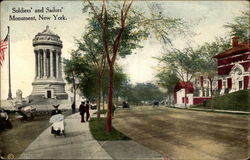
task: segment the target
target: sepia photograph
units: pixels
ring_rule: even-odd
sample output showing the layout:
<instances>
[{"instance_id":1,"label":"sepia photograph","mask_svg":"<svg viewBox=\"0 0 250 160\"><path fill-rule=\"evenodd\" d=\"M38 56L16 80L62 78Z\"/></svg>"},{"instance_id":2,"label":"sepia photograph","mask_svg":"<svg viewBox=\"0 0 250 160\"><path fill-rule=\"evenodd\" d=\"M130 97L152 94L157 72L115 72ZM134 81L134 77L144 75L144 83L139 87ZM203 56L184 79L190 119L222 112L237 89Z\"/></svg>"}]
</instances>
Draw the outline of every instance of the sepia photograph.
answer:
<instances>
[{"instance_id":1,"label":"sepia photograph","mask_svg":"<svg viewBox=\"0 0 250 160\"><path fill-rule=\"evenodd\" d=\"M197 1L161 0L65 0L61 1L47 0L0 0L0 146L0 159L81 159L156 160L250 160L249 123L250 105L249 101L250 89L250 2L246 0Z\"/></svg>"}]
</instances>

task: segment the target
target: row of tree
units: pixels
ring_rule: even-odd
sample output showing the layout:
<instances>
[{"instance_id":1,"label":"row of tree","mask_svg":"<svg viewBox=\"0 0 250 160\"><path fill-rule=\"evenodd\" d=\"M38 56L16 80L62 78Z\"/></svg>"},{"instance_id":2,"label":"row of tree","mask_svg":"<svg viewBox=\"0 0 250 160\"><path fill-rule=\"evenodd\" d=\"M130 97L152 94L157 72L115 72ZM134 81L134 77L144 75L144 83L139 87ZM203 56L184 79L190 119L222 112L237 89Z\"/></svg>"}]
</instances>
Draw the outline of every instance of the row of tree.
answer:
<instances>
[{"instance_id":1,"label":"row of tree","mask_svg":"<svg viewBox=\"0 0 250 160\"><path fill-rule=\"evenodd\" d=\"M65 78L69 85L71 83L71 90L74 96L74 101L76 101L76 91L78 91L86 97L90 101L94 102L98 101L99 106L102 100L103 109L104 111L104 105L108 96L108 91L109 87L108 83L109 79L108 72L108 67L104 68L101 78L97 65L93 63L93 59L87 54L82 54L78 51L72 50L70 59L64 59L64 66ZM114 74L113 99L119 100L119 98L124 101L128 101L131 103L136 105L148 102L159 101L164 100L165 95L159 88L159 87L151 83L137 83L136 85L132 85L129 81L128 76L124 73L122 68L116 64ZM116 102L116 106L120 103Z\"/></svg>"},{"instance_id":2,"label":"row of tree","mask_svg":"<svg viewBox=\"0 0 250 160\"><path fill-rule=\"evenodd\" d=\"M173 94L175 85L180 81L190 82L190 80L196 76L202 76L207 78L210 83L209 87L211 95L211 99L213 100L213 96L214 90L212 85L215 78L217 74L217 63L215 58L213 57L223 51L231 47L231 36L238 36L241 40L245 40L249 38L250 30L250 26L249 22L250 18L250 14L247 10L241 13L243 14L234 19L234 22L226 24L225 27L230 29L230 33L225 38L217 37L214 41L209 43L205 43L202 45L195 48L191 47L185 48L181 50L176 49L168 50L162 56L158 58L159 62L162 64L161 68L158 72L157 76L159 85L167 89L168 94ZM214 109L213 103L211 103L211 109Z\"/></svg>"},{"instance_id":3,"label":"row of tree","mask_svg":"<svg viewBox=\"0 0 250 160\"><path fill-rule=\"evenodd\" d=\"M133 6L134 0L115 1L109 2L105 0L93 3L89 0L86 0L85 6L83 9L84 12L89 14L88 22L81 40L77 40L77 49L72 52L71 60L65 60L65 72L67 76L67 81L72 84L74 92L79 88L83 92L85 96L89 96L91 94L86 91L96 88L87 88L89 87L93 87L95 82L98 82L97 89L98 113L98 117L100 117L100 104L102 95L107 95L108 99L108 110L106 126L107 131L111 132L111 110L113 103L113 96L122 93L119 89L123 86L115 87L117 81L114 81L116 74L120 73L116 61L117 57L125 58L127 55L132 54L134 49L143 47L139 44L151 36L153 36L165 44L171 44L171 34L180 35L185 35L185 34L189 27L182 19L169 17L164 14L164 10L158 5L149 5L148 9L143 8L143 10L138 7ZM106 75L108 75L108 93L105 88L104 83ZM86 62L91 62L93 65L87 65ZM122 84L127 83L125 80ZM78 59L82 59L79 62Z\"/></svg>"},{"instance_id":4,"label":"row of tree","mask_svg":"<svg viewBox=\"0 0 250 160\"><path fill-rule=\"evenodd\" d=\"M109 86L108 85L108 69L107 67L103 69L102 77L100 79L99 71L97 67L88 56L88 54L80 54L79 52L72 50L70 59L64 59L64 68L65 78L69 85L70 83L71 85L71 92L72 90L74 96L74 100L72 101L76 101L76 92L78 91L85 97L89 100L93 102L100 100L104 101L107 96ZM121 96L121 94L122 90L127 83L128 83L128 79L127 75L123 72L123 70L120 66L116 65L115 67L114 78L114 86L113 90L114 90L115 97ZM100 102L97 103L100 105ZM103 104L103 108L104 110L104 106ZM101 80L101 85L100 83Z\"/></svg>"}]
</instances>

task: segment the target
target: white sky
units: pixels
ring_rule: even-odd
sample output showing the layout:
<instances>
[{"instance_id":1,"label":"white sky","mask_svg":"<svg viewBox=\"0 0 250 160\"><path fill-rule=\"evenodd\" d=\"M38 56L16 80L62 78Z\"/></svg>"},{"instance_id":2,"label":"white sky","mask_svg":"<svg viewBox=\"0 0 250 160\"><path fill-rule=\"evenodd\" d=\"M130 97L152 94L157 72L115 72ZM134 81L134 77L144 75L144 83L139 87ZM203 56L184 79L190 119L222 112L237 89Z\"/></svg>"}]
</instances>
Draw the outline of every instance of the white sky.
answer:
<instances>
[{"instance_id":1,"label":"white sky","mask_svg":"<svg viewBox=\"0 0 250 160\"><path fill-rule=\"evenodd\" d=\"M7 26L10 26L11 46L11 59L12 93L14 98L17 89L21 89L23 92L23 96L27 96L31 93L32 89L31 83L33 82L35 73L35 59L33 51L32 40L37 33L43 31L48 24L51 30L60 36L63 43L63 50L62 48L63 57L69 58L69 50L75 48L74 38L80 38L80 37L84 31L87 16L82 13L83 2L79 1L61 1L34 1L3 1L1 4L1 12L0 16L1 20L1 40L7 35ZM202 20L199 24L192 28L198 35L192 38L192 42L190 39L174 39L174 45L180 49L187 46L187 44L194 46L213 40L215 36L223 36L228 31L223 28L223 25L232 21L235 16L239 15L241 10L249 9L249 3L245 1L193 1L189 2L179 1L159 1L151 3L158 3L164 8L164 12L173 17L182 18L187 21L193 21L201 18ZM161 44L155 40L151 39L143 42L144 48L133 51L136 53L118 61L124 68L125 71L129 76L132 83L141 82L148 82L153 80L155 73L154 68L157 64L156 60L152 58L161 55ZM63 7L63 12L57 14L60 15L64 14L67 18L66 21L53 20L35 21L9 21L9 15L24 16L31 16L38 15L38 13L11 13L14 6L15 8L22 7L29 10L32 6L32 11L33 11L42 7L54 7L59 8ZM8 93L8 72L7 55L8 51L6 49L6 58L2 67L1 68L1 98L6 100ZM142 6L150 5L151 2L140 1L135 3L135 5ZM46 16L52 16L52 13L42 13Z\"/></svg>"}]
</instances>

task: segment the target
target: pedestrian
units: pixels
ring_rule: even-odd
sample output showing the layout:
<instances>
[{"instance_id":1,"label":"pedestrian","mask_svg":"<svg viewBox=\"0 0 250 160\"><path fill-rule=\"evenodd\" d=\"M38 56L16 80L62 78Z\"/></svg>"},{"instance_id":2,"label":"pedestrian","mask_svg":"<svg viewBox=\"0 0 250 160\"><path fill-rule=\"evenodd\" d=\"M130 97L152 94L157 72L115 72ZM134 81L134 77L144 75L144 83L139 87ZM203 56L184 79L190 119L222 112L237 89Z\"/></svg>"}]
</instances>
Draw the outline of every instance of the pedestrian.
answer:
<instances>
[{"instance_id":1,"label":"pedestrian","mask_svg":"<svg viewBox=\"0 0 250 160\"><path fill-rule=\"evenodd\" d=\"M12 125L9 119L8 115L3 108L0 113L0 130L9 129L13 128L12 127Z\"/></svg>"},{"instance_id":2,"label":"pedestrian","mask_svg":"<svg viewBox=\"0 0 250 160\"><path fill-rule=\"evenodd\" d=\"M3 156L2 150L0 148L0 160L4 160L5 158Z\"/></svg>"},{"instance_id":3,"label":"pedestrian","mask_svg":"<svg viewBox=\"0 0 250 160\"><path fill-rule=\"evenodd\" d=\"M111 113L112 113L112 117L114 117L114 113L116 109L115 105L113 103Z\"/></svg>"},{"instance_id":4,"label":"pedestrian","mask_svg":"<svg viewBox=\"0 0 250 160\"><path fill-rule=\"evenodd\" d=\"M126 108L126 105L127 107L125 100L122 104L122 107L125 108Z\"/></svg>"},{"instance_id":5,"label":"pedestrian","mask_svg":"<svg viewBox=\"0 0 250 160\"><path fill-rule=\"evenodd\" d=\"M54 105L52 106L56 109L52 110L51 115L52 116L57 114L61 114L62 112L62 111L58 109L58 108L60 104L56 105Z\"/></svg>"},{"instance_id":6,"label":"pedestrian","mask_svg":"<svg viewBox=\"0 0 250 160\"><path fill-rule=\"evenodd\" d=\"M72 110L72 113L75 113L75 101L74 101L71 106Z\"/></svg>"},{"instance_id":7,"label":"pedestrian","mask_svg":"<svg viewBox=\"0 0 250 160\"><path fill-rule=\"evenodd\" d=\"M89 101L86 101L86 109L85 107L86 111L86 121L88 121L90 116L89 110L90 106L90 105Z\"/></svg>"},{"instance_id":8,"label":"pedestrian","mask_svg":"<svg viewBox=\"0 0 250 160\"><path fill-rule=\"evenodd\" d=\"M85 102L81 102L80 107L79 105L79 110L81 117L81 122L84 123L85 122L84 119L84 115L86 110L85 107L86 109Z\"/></svg>"}]
</instances>

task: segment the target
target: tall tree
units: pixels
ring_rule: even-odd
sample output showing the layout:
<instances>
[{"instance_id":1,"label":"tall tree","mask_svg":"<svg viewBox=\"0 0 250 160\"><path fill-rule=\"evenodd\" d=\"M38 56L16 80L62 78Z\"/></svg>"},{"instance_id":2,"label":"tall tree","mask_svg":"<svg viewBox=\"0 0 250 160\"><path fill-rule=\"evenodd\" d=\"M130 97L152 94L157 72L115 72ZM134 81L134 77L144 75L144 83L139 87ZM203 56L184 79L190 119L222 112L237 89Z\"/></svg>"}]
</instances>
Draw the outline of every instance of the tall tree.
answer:
<instances>
[{"instance_id":1,"label":"tall tree","mask_svg":"<svg viewBox=\"0 0 250 160\"><path fill-rule=\"evenodd\" d=\"M150 14L151 17L146 17L144 12L142 12L135 8L131 9L134 0L129 1L125 0L122 2L114 2L110 3L105 0L102 1L102 5L99 7L95 6L90 0L87 0L88 4L84 9L85 11L90 9L89 13L93 16L93 23L101 30L102 40L103 47L105 56L106 56L109 68L109 90L108 111L106 128L109 133L111 130L111 109L113 104L112 100L113 94L113 85L114 65L118 54L123 57L129 54L131 54L133 49L140 47L139 43L150 35L150 33L154 33L156 37L166 43L172 43L168 35L173 31L183 31L184 25L182 19L176 19L168 17L164 17L161 11L155 12Z\"/></svg>"},{"instance_id":2,"label":"tall tree","mask_svg":"<svg viewBox=\"0 0 250 160\"><path fill-rule=\"evenodd\" d=\"M242 11L241 15L238 16L233 19L235 20L231 23L227 23L225 26L225 27L230 29L230 36L238 36L241 40L245 40L249 38L250 38L250 16L249 7L247 10L243 11Z\"/></svg>"},{"instance_id":3,"label":"tall tree","mask_svg":"<svg viewBox=\"0 0 250 160\"><path fill-rule=\"evenodd\" d=\"M78 47L78 51L83 53L86 58L92 63L93 63L97 70L98 78L98 93L97 112L97 116L99 120L100 118L100 109L102 93L103 85L103 77L106 64L106 54L103 53L103 49L101 40L100 31L98 31L98 27L90 20L89 19L89 24L84 34L80 40L77 40ZM104 103L103 105L103 110L104 108Z\"/></svg>"},{"instance_id":4,"label":"tall tree","mask_svg":"<svg viewBox=\"0 0 250 160\"><path fill-rule=\"evenodd\" d=\"M79 87L80 84L79 81L86 78L89 71L89 66L86 61L84 61L81 57L79 53L78 53L74 50L72 50L70 59L63 59L64 67L65 78L68 83L72 85L71 90L72 88L73 94L73 101L76 102L76 92Z\"/></svg>"},{"instance_id":5,"label":"tall tree","mask_svg":"<svg viewBox=\"0 0 250 160\"><path fill-rule=\"evenodd\" d=\"M156 76L158 85L166 89L167 89L167 93L170 100L170 102L172 105L171 100L171 95L173 94L174 90L174 89L176 85L180 80L180 79L175 72L174 72L168 68L162 68L158 73Z\"/></svg>"}]
</instances>

